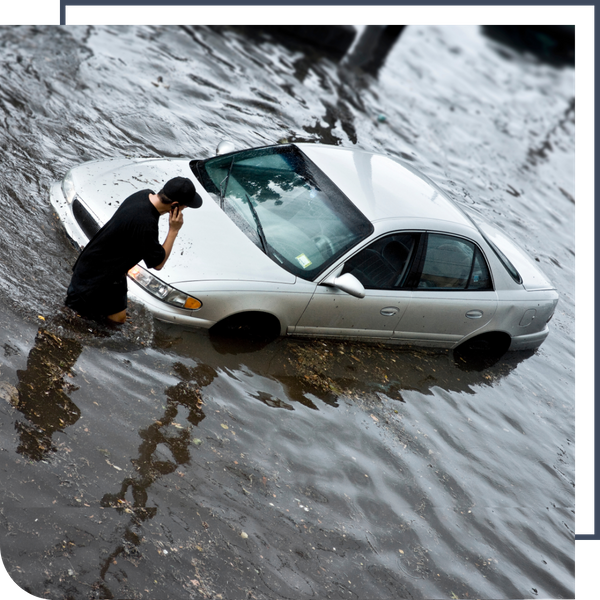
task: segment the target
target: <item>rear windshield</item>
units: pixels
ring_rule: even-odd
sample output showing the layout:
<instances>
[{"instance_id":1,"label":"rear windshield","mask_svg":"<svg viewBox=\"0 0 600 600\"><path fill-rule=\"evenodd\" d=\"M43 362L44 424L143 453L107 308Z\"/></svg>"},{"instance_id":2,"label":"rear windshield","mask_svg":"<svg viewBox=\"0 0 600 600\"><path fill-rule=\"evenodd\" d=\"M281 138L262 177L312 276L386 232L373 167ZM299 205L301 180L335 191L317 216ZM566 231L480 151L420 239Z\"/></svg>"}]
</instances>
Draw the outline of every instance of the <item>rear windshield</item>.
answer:
<instances>
[{"instance_id":1,"label":"rear windshield","mask_svg":"<svg viewBox=\"0 0 600 600\"><path fill-rule=\"evenodd\" d=\"M486 241L492 249L504 267L516 283L520 284L524 283L521 276L514 265L511 262L505 255L480 229L480 232Z\"/></svg>"},{"instance_id":2,"label":"rear windshield","mask_svg":"<svg viewBox=\"0 0 600 600\"><path fill-rule=\"evenodd\" d=\"M497 233L491 224L485 222L478 214L473 211L469 211L468 216L484 239L496 255L499 260L514 281L519 284L523 283L522 277L515 266L513 264L494 242L492 242L490 238L498 235Z\"/></svg>"}]
</instances>

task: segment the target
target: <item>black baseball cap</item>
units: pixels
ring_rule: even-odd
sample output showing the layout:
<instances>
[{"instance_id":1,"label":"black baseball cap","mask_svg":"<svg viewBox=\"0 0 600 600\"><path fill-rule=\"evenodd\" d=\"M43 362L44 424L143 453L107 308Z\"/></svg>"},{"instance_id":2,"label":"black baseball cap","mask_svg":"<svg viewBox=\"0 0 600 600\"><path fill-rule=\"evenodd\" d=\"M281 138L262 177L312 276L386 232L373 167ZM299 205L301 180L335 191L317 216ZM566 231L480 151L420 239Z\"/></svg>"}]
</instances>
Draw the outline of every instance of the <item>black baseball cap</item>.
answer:
<instances>
[{"instance_id":1,"label":"black baseball cap","mask_svg":"<svg viewBox=\"0 0 600 600\"><path fill-rule=\"evenodd\" d=\"M191 208L199 208L202 204L202 199L196 191L193 183L189 178L181 177L175 177L166 182L163 187L162 193L168 197L172 202L176 202Z\"/></svg>"}]
</instances>

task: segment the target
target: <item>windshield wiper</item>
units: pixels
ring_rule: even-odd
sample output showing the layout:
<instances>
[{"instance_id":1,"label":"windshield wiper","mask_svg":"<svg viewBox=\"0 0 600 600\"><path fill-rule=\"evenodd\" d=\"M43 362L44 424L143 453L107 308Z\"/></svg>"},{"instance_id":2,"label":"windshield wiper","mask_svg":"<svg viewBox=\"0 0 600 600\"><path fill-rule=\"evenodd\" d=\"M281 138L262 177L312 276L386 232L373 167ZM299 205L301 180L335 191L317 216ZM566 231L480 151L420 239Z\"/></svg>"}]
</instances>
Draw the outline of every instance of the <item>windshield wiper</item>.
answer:
<instances>
[{"instance_id":1,"label":"windshield wiper","mask_svg":"<svg viewBox=\"0 0 600 600\"><path fill-rule=\"evenodd\" d=\"M220 208L223 209L224 202L224 198L226 193L231 172L233 167L234 162L234 158L232 157L230 165L226 176L221 182L219 191L220 195ZM223 183L225 184L223 187Z\"/></svg>"},{"instance_id":2,"label":"windshield wiper","mask_svg":"<svg viewBox=\"0 0 600 600\"><path fill-rule=\"evenodd\" d=\"M257 232L264 252L268 255L266 238L264 232L262 225L255 208L252 203L247 193L245 193L246 200L250 208L257 228Z\"/></svg>"}]
</instances>

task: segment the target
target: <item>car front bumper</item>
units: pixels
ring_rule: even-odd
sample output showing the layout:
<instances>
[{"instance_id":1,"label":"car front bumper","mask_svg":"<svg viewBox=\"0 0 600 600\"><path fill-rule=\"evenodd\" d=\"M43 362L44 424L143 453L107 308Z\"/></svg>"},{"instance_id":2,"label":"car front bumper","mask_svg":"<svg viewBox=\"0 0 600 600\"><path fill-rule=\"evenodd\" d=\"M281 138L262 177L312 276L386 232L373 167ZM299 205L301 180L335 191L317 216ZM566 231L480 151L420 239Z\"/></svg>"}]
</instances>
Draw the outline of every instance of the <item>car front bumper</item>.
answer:
<instances>
[{"instance_id":1,"label":"car front bumper","mask_svg":"<svg viewBox=\"0 0 600 600\"><path fill-rule=\"evenodd\" d=\"M128 277L128 298L141 304L147 308L153 315L156 319L166 322L189 326L196 328L208 329L213 326L215 322L197 316L197 311L174 308L155 298L146 292L137 284Z\"/></svg>"},{"instance_id":2,"label":"car front bumper","mask_svg":"<svg viewBox=\"0 0 600 600\"><path fill-rule=\"evenodd\" d=\"M65 199L60 182L56 182L51 186L49 195L51 204L56 212L67 235L73 246L80 250L87 244L88 240L77 223L73 214L72 204Z\"/></svg>"}]
</instances>

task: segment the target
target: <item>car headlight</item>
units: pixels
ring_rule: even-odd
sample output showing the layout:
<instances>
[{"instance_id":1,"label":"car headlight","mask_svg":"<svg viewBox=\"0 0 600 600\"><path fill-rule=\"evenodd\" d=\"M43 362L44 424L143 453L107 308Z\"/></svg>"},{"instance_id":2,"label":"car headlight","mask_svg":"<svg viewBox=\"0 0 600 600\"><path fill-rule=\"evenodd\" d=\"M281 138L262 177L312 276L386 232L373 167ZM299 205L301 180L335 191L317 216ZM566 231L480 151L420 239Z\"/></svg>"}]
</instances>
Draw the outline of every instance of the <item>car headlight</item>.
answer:
<instances>
[{"instance_id":1,"label":"car headlight","mask_svg":"<svg viewBox=\"0 0 600 600\"><path fill-rule=\"evenodd\" d=\"M68 203L72 203L72 202L76 195L76 190L71 171L69 171L64 178L62 182L62 191L64 196Z\"/></svg>"},{"instance_id":2,"label":"car headlight","mask_svg":"<svg viewBox=\"0 0 600 600\"><path fill-rule=\"evenodd\" d=\"M203 302L193 297L188 295L164 282L139 265L137 265L128 271L128 276L149 293L158 299L175 307L193 310L201 308Z\"/></svg>"}]
</instances>

